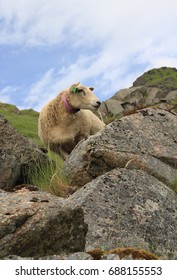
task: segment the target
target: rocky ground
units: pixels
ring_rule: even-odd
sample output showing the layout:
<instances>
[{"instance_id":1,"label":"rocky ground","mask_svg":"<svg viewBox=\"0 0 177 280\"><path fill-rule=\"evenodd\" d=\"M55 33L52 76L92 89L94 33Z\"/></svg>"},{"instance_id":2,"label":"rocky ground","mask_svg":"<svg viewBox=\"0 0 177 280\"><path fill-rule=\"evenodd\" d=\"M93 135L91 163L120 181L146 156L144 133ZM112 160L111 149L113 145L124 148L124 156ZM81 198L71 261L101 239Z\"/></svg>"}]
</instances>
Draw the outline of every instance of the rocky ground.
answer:
<instances>
[{"instance_id":1,"label":"rocky ground","mask_svg":"<svg viewBox=\"0 0 177 280\"><path fill-rule=\"evenodd\" d=\"M115 248L127 248L132 247L150 252L164 259L177 259L177 239L176 235L177 219L177 195L174 190L176 172L177 128L177 120L176 115L161 109L144 109L136 114L124 117L110 124L102 131L84 141L79 143L65 163L65 169L70 175L73 183L79 189L67 199L60 198L43 191L23 189L9 192L19 180L21 168L26 165L30 149L45 160L45 155L36 147L30 145L25 138L18 136L21 141L17 141L17 133L3 117L1 117L1 128L4 127L0 161L1 171L0 184L1 188L0 197L0 217L0 258L8 258L12 255L31 258L85 258L92 258L85 253L99 247L106 253ZM117 258L107 253L108 258Z\"/></svg>"},{"instance_id":2,"label":"rocky ground","mask_svg":"<svg viewBox=\"0 0 177 280\"><path fill-rule=\"evenodd\" d=\"M14 187L24 182L24 171L28 171L30 165L34 166L39 162L48 160L45 154L27 138L20 135L3 116L0 116L0 249L0 259L158 259L177 259L177 156L177 116L175 110L167 111L168 107L162 108L145 108L124 116L107 125L105 129L78 144L72 152L65 164L65 172L70 175L71 182L76 191L71 195L64 199L40 190L35 186L18 188ZM136 86L118 93L119 107L125 102L127 106L136 101L135 96L143 105L157 98L164 99L162 92L164 88L149 87L145 89L143 84ZM172 105L176 99L176 91L172 90L166 97ZM114 107L116 116L119 112ZM115 105L111 98L110 104ZM161 101L161 105L167 103Z\"/></svg>"},{"instance_id":3,"label":"rocky ground","mask_svg":"<svg viewBox=\"0 0 177 280\"><path fill-rule=\"evenodd\" d=\"M156 69L151 70L145 73L141 76L134 82L132 87L119 90L114 96L102 103L100 110L103 116L107 122L118 117L121 117L127 114L133 113L138 109L148 107L150 106L170 110L168 111L177 112L177 69L173 68L163 67L162 68Z\"/></svg>"}]
</instances>

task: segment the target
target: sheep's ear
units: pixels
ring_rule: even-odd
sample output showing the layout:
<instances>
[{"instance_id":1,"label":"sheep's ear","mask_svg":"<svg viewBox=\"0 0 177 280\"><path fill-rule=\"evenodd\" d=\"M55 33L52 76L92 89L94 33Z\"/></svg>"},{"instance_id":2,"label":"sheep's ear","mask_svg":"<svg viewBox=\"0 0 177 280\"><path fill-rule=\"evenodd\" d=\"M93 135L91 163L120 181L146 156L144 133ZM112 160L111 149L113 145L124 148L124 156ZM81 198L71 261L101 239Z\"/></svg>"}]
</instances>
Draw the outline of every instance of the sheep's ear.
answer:
<instances>
[{"instance_id":1,"label":"sheep's ear","mask_svg":"<svg viewBox=\"0 0 177 280\"><path fill-rule=\"evenodd\" d=\"M78 91L78 87L80 83L81 82L73 84L70 88L73 93L77 93Z\"/></svg>"},{"instance_id":2,"label":"sheep's ear","mask_svg":"<svg viewBox=\"0 0 177 280\"><path fill-rule=\"evenodd\" d=\"M90 87L88 88L92 91L94 91L94 87Z\"/></svg>"},{"instance_id":3,"label":"sheep's ear","mask_svg":"<svg viewBox=\"0 0 177 280\"><path fill-rule=\"evenodd\" d=\"M72 84L70 88L77 87L80 85L80 82Z\"/></svg>"}]
</instances>

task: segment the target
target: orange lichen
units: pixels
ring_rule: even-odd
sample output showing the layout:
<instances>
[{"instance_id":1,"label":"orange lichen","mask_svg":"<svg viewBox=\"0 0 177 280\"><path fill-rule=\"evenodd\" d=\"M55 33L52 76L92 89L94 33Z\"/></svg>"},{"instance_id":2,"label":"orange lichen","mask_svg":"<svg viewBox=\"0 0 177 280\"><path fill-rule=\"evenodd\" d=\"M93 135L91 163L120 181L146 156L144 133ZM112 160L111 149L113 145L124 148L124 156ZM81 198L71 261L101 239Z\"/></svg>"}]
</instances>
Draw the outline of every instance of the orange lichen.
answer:
<instances>
[{"instance_id":1,"label":"orange lichen","mask_svg":"<svg viewBox=\"0 0 177 280\"><path fill-rule=\"evenodd\" d=\"M101 258L105 253L101 248L95 248L95 249L85 252L89 254L95 259L93 260L100 260Z\"/></svg>"},{"instance_id":2,"label":"orange lichen","mask_svg":"<svg viewBox=\"0 0 177 280\"><path fill-rule=\"evenodd\" d=\"M150 252L144 250L138 249L131 247L126 247L124 248L118 248L107 251L102 250L101 248L96 248L92 250L85 252L92 256L94 260L99 260L101 259L103 255L111 254L115 254L119 256L121 260L122 259L128 256L129 256L133 259L137 259L154 260L158 260L159 258L155 255Z\"/></svg>"},{"instance_id":3,"label":"orange lichen","mask_svg":"<svg viewBox=\"0 0 177 280\"><path fill-rule=\"evenodd\" d=\"M126 247L128 248L117 248L109 251L109 254L118 254L120 258L121 259L125 257L126 256L131 255L133 259L142 259L151 260L155 260L160 259L157 256L147 251L139 249L137 249L130 247Z\"/></svg>"}]
</instances>

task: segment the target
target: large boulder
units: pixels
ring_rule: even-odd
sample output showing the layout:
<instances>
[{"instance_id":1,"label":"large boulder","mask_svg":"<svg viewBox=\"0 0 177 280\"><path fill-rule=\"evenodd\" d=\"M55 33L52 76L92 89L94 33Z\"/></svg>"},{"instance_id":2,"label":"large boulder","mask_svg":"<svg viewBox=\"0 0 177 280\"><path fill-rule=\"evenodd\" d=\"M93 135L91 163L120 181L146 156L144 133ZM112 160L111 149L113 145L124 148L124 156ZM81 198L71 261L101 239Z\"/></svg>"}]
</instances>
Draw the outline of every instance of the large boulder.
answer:
<instances>
[{"instance_id":1,"label":"large boulder","mask_svg":"<svg viewBox=\"0 0 177 280\"><path fill-rule=\"evenodd\" d=\"M48 255L52 255L71 252L84 251L85 245L85 238L87 231L87 226L84 221L83 209L75 206L70 207L67 204L63 205L63 199L59 198L48 193L36 191L29 192L31 191L21 189L21 191L11 192L6 192L0 189L0 210L1 208L0 217L0 258L10 255L17 255L23 257L32 257L36 256L40 257Z\"/></svg>"},{"instance_id":2,"label":"large boulder","mask_svg":"<svg viewBox=\"0 0 177 280\"><path fill-rule=\"evenodd\" d=\"M70 175L73 184L80 187L102 174L115 168L141 169L152 175L162 182L169 186L173 186L176 175L177 154L174 152L177 151L177 116L165 110L148 108L150 109L144 109L134 114L121 118L106 126L106 128L98 133L90 137L85 141L80 142L75 148L68 159L65 163L65 169Z\"/></svg>"},{"instance_id":3,"label":"large boulder","mask_svg":"<svg viewBox=\"0 0 177 280\"><path fill-rule=\"evenodd\" d=\"M132 87L118 91L112 98L113 99L118 100L124 102L128 102L133 103L137 106L143 106L152 105L155 103L159 103L161 99L161 98L165 98L168 95L161 90L161 89L154 87L139 86L137 87Z\"/></svg>"},{"instance_id":4,"label":"large boulder","mask_svg":"<svg viewBox=\"0 0 177 280\"><path fill-rule=\"evenodd\" d=\"M66 200L69 205L76 205L84 209L85 222L88 224L88 231L86 239L86 250L90 250L98 247L107 250L119 247L133 247L138 249L142 249L150 251L165 259L177 259L177 236L176 232L177 224L177 195L169 188L152 176L141 170L130 170L125 168L123 169L115 169L99 177L78 190Z\"/></svg>"},{"instance_id":5,"label":"large boulder","mask_svg":"<svg viewBox=\"0 0 177 280\"><path fill-rule=\"evenodd\" d=\"M0 114L0 189L4 189L9 190L13 188L17 183L23 183L23 174L28 167L29 164L32 164L34 166L47 160L46 155L31 141L25 137L19 134L15 128Z\"/></svg>"},{"instance_id":6,"label":"large boulder","mask_svg":"<svg viewBox=\"0 0 177 280\"><path fill-rule=\"evenodd\" d=\"M116 115L120 115L123 114L124 110L124 107L122 105L123 102L122 102L118 100L113 99L109 99L107 100L101 104L100 111L103 116L109 115L110 114L114 116Z\"/></svg>"},{"instance_id":7,"label":"large boulder","mask_svg":"<svg viewBox=\"0 0 177 280\"><path fill-rule=\"evenodd\" d=\"M111 115L120 117L138 109L153 106L158 106L159 108L171 110L176 110L177 90L170 91L170 89L167 93L166 90L161 89L157 87L139 86L133 86L129 88L122 89L115 93L115 95L109 99L103 102L100 108L100 110L103 116L111 116Z\"/></svg>"}]
</instances>

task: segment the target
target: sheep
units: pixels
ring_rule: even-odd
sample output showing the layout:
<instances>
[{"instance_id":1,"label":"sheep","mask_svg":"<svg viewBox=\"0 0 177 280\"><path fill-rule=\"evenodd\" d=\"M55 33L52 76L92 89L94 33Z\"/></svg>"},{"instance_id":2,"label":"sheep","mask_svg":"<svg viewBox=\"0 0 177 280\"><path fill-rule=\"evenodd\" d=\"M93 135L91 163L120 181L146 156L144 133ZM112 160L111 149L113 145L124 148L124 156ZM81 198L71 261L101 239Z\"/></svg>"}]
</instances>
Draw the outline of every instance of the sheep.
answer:
<instances>
[{"instance_id":1,"label":"sheep","mask_svg":"<svg viewBox=\"0 0 177 280\"><path fill-rule=\"evenodd\" d=\"M96 133L105 127L104 122L99 119L91 110L96 110L101 104L100 100L91 92L95 89L92 87L87 87L78 83L72 85L68 88L60 93L51 101L45 105L41 111L39 116L38 131L39 136L44 145L49 149L60 155L63 160L66 160L71 152L77 144L77 143L91 135Z\"/></svg>"}]
</instances>

